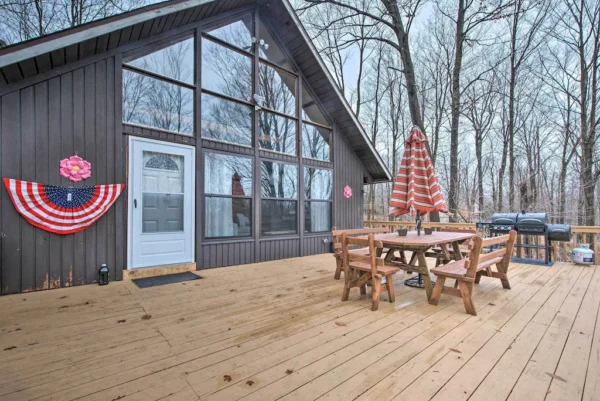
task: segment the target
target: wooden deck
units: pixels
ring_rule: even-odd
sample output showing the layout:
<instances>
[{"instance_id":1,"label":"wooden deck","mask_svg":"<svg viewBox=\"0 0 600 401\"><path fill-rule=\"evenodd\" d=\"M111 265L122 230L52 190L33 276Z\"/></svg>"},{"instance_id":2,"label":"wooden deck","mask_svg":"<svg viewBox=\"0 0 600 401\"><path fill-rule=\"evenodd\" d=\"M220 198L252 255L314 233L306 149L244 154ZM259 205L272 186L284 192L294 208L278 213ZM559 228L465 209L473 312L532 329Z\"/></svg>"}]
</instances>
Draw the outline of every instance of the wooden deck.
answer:
<instances>
[{"instance_id":1,"label":"wooden deck","mask_svg":"<svg viewBox=\"0 0 600 401\"><path fill-rule=\"evenodd\" d=\"M473 294L479 316L467 316L460 299L443 295L438 306L428 305L423 291L403 287L404 274L396 276L396 304L390 305L383 297L377 312L370 312L371 301L352 291L350 301L341 303L342 282L332 280L335 264L331 254L203 271L201 280L141 290L130 282L116 282L104 287L88 286L0 297L0 400L141 400L356 400L569 400L600 400L600 268L558 263L553 267L512 264L510 271L512 290L502 290L499 280L484 278Z\"/></svg>"}]
</instances>

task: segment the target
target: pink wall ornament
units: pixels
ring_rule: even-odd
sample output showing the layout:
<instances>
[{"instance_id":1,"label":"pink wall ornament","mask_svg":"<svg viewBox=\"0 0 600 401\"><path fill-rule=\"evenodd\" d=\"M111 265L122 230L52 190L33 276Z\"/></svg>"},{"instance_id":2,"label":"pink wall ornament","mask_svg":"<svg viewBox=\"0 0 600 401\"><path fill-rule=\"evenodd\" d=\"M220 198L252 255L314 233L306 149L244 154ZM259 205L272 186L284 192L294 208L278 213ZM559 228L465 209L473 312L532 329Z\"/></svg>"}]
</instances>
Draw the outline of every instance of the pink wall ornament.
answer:
<instances>
[{"instance_id":1,"label":"pink wall ornament","mask_svg":"<svg viewBox=\"0 0 600 401\"><path fill-rule=\"evenodd\" d=\"M343 193L344 197L348 199L348 198L352 197L352 188L348 185L347 184L344 188L344 192Z\"/></svg>"},{"instance_id":2,"label":"pink wall ornament","mask_svg":"<svg viewBox=\"0 0 600 401\"><path fill-rule=\"evenodd\" d=\"M86 179L91 177L91 164L87 161L76 155L68 158L62 159L60 162L60 175L74 182L78 182Z\"/></svg>"}]
</instances>

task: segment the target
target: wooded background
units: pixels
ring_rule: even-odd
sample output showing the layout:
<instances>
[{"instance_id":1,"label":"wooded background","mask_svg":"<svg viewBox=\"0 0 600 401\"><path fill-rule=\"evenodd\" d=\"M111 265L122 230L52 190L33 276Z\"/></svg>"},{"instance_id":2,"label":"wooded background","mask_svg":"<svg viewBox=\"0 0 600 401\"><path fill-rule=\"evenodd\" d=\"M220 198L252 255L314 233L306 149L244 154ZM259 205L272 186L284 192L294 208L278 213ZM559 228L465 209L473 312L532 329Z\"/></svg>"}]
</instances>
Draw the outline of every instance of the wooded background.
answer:
<instances>
[{"instance_id":1,"label":"wooded background","mask_svg":"<svg viewBox=\"0 0 600 401\"><path fill-rule=\"evenodd\" d=\"M552 222L582 225L598 225L598 206L600 167L598 151L600 84L600 0L486 0L407 0L294 0L293 5L334 77L392 173L396 173L408 133L413 125L421 126L429 141L429 149L449 206L451 222L487 220L493 212L526 210L548 213ZM141 0L0 0L0 40L11 44L142 6L150 2ZM393 183L367 186L365 197L365 218L386 218Z\"/></svg>"}]
</instances>

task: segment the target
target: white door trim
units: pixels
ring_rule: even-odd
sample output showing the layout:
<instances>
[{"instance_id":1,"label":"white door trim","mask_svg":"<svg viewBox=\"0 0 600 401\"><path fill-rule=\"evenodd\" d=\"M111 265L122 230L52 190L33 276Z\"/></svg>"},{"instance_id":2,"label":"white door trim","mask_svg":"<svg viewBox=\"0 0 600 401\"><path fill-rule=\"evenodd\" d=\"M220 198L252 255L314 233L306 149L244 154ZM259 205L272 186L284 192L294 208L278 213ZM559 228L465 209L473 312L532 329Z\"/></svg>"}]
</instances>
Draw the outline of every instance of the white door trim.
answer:
<instances>
[{"instance_id":1,"label":"white door trim","mask_svg":"<svg viewBox=\"0 0 600 401\"><path fill-rule=\"evenodd\" d=\"M128 156L127 185L128 198L127 211L127 270L138 269L133 267L133 257L132 253L133 247L133 208L132 208L134 196L133 189L133 175L134 161L132 156L133 144L135 142L170 146L177 147L188 150L192 150L191 166L192 166L191 178L192 182L191 219L192 219L191 226L192 255L190 263L195 262L196 257L195 238L195 217L196 201L195 197L196 187L196 179L195 175L196 165L196 154L194 146L180 144L138 137L129 135L127 155Z\"/></svg>"}]
</instances>

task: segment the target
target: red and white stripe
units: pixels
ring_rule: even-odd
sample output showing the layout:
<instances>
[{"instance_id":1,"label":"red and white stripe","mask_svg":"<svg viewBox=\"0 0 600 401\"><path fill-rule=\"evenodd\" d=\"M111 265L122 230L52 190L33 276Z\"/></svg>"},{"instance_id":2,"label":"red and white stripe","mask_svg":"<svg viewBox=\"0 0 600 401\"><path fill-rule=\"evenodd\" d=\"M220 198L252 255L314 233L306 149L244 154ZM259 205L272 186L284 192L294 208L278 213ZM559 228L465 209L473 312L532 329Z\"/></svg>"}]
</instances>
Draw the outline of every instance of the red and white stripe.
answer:
<instances>
[{"instance_id":1,"label":"red and white stripe","mask_svg":"<svg viewBox=\"0 0 600 401\"><path fill-rule=\"evenodd\" d=\"M84 207L74 208L64 208L56 205L48 199L43 184L4 178L4 183L11 199L16 209L30 224L47 231L59 234L70 234L84 230L96 222L114 203L124 188L124 184L97 185L94 194Z\"/></svg>"},{"instance_id":2,"label":"red and white stripe","mask_svg":"<svg viewBox=\"0 0 600 401\"><path fill-rule=\"evenodd\" d=\"M423 213L436 211L447 213L448 209L433 167L432 163L425 146L426 138L418 127L413 127L410 137L407 141L405 150L393 189L389 213L398 216L408 213L415 214L417 210Z\"/></svg>"}]
</instances>

